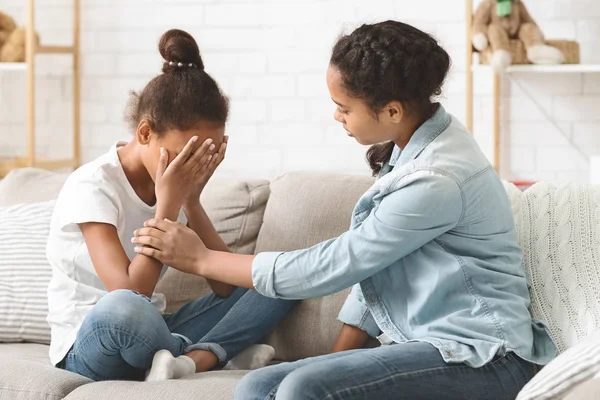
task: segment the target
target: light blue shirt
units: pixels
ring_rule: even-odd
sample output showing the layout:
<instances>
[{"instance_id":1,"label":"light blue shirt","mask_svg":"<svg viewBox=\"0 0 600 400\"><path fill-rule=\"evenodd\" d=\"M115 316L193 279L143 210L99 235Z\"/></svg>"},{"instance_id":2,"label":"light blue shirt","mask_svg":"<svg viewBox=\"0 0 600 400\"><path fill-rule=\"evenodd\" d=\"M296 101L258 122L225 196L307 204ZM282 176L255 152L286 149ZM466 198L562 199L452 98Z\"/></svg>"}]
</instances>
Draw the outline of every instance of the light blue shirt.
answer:
<instances>
[{"instance_id":1,"label":"light blue shirt","mask_svg":"<svg viewBox=\"0 0 600 400\"><path fill-rule=\"evenodd\" d=\"M341 321L366 331L373 337L384 334L394 342L423 341L436 347L447 362L463 362L474 367L482 366L498 355L514 352L522 358L540 365L548 363L555 355L556 349L543 323L533 320L529 311L530 299L512 212L506 192L498 176L466 128L440 105L435 114L416 131L404 150L396 148L373 186L360 198L353 211L350 230L339 236L306 249L286 252L269 252L257 254L253 263L253 281L257 291L270 298L301 299L323 296L354 286L339 315Z\"/></svg>"}]
</instances>

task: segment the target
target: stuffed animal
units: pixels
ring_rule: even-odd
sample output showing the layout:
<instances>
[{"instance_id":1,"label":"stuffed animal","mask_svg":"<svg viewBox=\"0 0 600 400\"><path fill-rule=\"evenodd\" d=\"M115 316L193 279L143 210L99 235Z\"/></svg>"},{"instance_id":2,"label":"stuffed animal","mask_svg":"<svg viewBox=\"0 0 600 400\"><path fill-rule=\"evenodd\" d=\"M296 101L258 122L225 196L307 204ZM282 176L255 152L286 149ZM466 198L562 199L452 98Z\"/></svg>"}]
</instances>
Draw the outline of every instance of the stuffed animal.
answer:
<instances>
[{"instance_id":1,"label":"stuffed animal","mask_svg":"<svg viewBox=\"0 0 600 400\"><path fill-rule=\"evenodd\" d=\"M8 37L16 28L16 24L13 18L6 14L0 12L0 48L2 47Z\"/></svg>"},{"instance_id":2,"label":"stuffed animal","mask_svg":"<svg viewBox=\"0 0 600 400\"><path fill-rule=\"evenodd\" d=\"M560 64L564 62L564 55L560 50L545 43L544 36L522 1L516 0L483 0L477 8L473 19L472 36L472 44L477 51L483 51L490 45L493 52L491 64L496 71L501 72L512 63L509 41L513 39L518 39L522 41L527 53L527 59L534 64Z\"/></svg>"},{"instance_id":3,"label":"stuffed animal","mask_svg":"<svg viewBox=\"0 0 600 400\"><path fill-rule=\"evenodd\" d=\"M14 30L6 40L5 44L0 49L0 62L22 62L26 61L26 26L20 26ZM37 44L39 44L39 37L36 32L35 39Z\"/></svg>"}]
</instances>

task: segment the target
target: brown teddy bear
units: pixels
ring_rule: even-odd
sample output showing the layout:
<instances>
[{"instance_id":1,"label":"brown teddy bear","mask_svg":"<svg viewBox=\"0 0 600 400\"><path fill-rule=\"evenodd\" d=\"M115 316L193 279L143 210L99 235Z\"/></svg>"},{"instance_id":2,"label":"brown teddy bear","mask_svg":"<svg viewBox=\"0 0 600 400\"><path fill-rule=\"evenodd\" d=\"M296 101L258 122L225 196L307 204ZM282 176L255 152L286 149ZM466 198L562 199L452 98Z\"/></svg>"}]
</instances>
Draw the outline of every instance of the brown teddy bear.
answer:
<instances>
[{"instance_id":1,"label":"brown teddy bear","mask_svg":"<svg viewBox=\"0 0 600 400\"><path fill-rule=\"evenodd\" d=\"M0 49L0 62L26 62L26 26L20 26L14 30L6 40L5 44ZM36 31L35 36L36 44L39 44L39 36Z\"/></svg>"},{"instance_id":2,"label":"brown teddy bear","mask_svg":"<svg viewBox=\"0 0 600 400\"><path fill-rule=\"evenodd\" d=\"M22 26L15 29L9 36L6 40L4 44L0 49L0 62L24 62L26 56L25 52L26 44L26 28Z\"/></svg>"},{"instance_id":3,"label":"brown teddy bear","mask_svg":"<svg viewBox=\"0 0 600 400\"><path fill-rule=\"evenodd\" d=\"M8 15L4 13L0 12L0 48L2 47L8 37L16 28L16 24L13 18Z\"/></svg>"},{"instance_id":4,"label":"brown teddy bear","mask_svg":"<svg viewBox=\"0 0 600 400\"><path fill-rule=\"evenodd\" d=\"M509 43L510 39L520 39L524 44L527 54L527 59L534 64L560 64L564 62L564 55L560 50L545 43L544 37L541 31L523 3L518 0L483 0L477 8L473 19L472 44L477 51L484 51L490 44L493 51L491 65L496 71L501 72L512 63Z\"/></svg>"}]
</instances>

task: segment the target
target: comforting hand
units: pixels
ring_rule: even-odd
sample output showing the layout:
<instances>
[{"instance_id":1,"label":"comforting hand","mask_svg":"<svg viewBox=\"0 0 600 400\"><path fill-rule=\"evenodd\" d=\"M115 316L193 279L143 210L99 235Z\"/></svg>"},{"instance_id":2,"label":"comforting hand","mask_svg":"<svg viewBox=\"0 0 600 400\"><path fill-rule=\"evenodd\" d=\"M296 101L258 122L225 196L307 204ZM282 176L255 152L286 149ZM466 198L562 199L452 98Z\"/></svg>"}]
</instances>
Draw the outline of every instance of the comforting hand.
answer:
<instances>
[{"instance_id":1,"label":"comforting hand","mask_svg":"<svg viewBox=\"0 0 600 400\"><path fill-rule=\"evenodd\" d=\"M192 186L189 197L184 200L184 204L193 204L199 202L200 195L217 168L224 159L228 140L228 136L225 136L223 142L216 153L211 154L208 158L208 162L202 172L198 175L196 180Z\"/></svg>"},{"instance_id":2,"label":"comforting hand","mask_svg":"<svg viewBox=\"0 0 600 400\"><path fill-rule=\"evenodd\" d=\"M201 260L208 256L209 251L204 244L193 230L180 223L166 220L151 219L144 224L144 228L136 230L132 239L132 243L138 244L134 250L138 253L143 254L154 258L169 266L181 271L194 274L198 274L198 267Z\"/></svg>"},{"instance_id":3,"label":"comforting hand","mask_svg":"<svg viewBox=\"0 0 600 400\"><path fill-rule=\"evenodd\" d=\"M162 148L156 175L155 190L157 199L157 203L173 205L179 207L198 190L199 183L212 163L213 154L215 146L209 138L203 143L199 145L197 136L193 136L190 140L179 154L169 164L168 154L166 150Z\"/></svg>"}]
</instances>

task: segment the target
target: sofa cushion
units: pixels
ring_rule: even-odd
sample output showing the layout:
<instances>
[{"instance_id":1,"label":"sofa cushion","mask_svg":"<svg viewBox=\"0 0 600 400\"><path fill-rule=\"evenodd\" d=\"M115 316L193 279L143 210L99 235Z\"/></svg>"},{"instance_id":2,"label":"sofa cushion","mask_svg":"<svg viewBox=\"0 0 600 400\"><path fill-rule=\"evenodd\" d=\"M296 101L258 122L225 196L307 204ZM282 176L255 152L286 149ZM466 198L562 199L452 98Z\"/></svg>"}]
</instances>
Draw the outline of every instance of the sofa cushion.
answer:
<instances>
[{"instance_id":1,"label":"sofa cushion","mask_svg":"<svg viewBox=\"0 0 600 400\"><path fill-rule=\"evenodd\" d=\"M271 182L271 192L264 217L264 221L257 241L256 252L271 251L288 251L309 247L322 241L338 236L349 228L352 211L359 198L374 182L373 178L367 177L324 173L294 172L286 174ZM321 298L306 300L297 305L275 330L269 336L266 341L276 349L276 359L289 361L329 353L341 326L337 319L337 315L347 296L348 289L338 293Z\"/></svg>"},{"instance_id":2,"label":"sofa cushion","mask_svg":"<svg viewBox=\"0 0 600 400\"><path fill-rule=\"evenodd\" d=\"M116 381L98 382L80 387L67 396L65 400L88 400L92 399L131 400L161 400L165 399L174 400L208 399L213 400L232 400L236 385L246 372L242 371L218 371L197 374L178 380L170 380L162 382L138 382Z\"/></svg>"},{"instance_id":3,"label":"sofa cushion","mask_svg":"<svg viewBox=\"0 0 600 400\"><path fill-rule=\"evenodd\" d=\"M600 187L575 183L551 183L543 182L534 185L525 191L519 222L519 242L524 251L524 265L531 285L532 313L535 318L546 322L559 351L563 352L583 338L593 333L600 325L600 249Z\"/></svg>"},{"instance_id":4,"label":"sofa cushion","mask_svg":"<svg viewBox=\"0 0 600 400\"><path fill-rule=\"evenodd\" d=\"M269 195L269 182L264 180L246 181L215 180L210 180L201 197L202 202L216 229L232 252L243 254L253 254L256 245L256 241L262 222L265 209ZM170 268L155 289L159 292L165 294L167 301L167 313L173 312L189 301L209 291L208 286L203 278L193 275L183 273Z\"/></svg>"},{"instance_id":5,"label":"sofa cushion","mask_svg":"<svg viewBox=\"0 0 600 400\"><path fill-rule=\"evenodd\" d=\"M81 376L53 367L50 363L48 356L48 346L37 344L22 344L0 344L0 400L57 400L63 398L76 388L92 381Z\"/></svg>"},{"instance_id":6,"label":"sofa cushion","mask_svg":"<svg viewBox=\"0 0 600 400\"><path fill-rule=\"evenodd\" d=\"M52 274L52 270L47 260L45 251L51 217L55 203L54 199L45 202L21 204L0 208L0 265L0 342L18 342L25 341L50 344L50 328L46 320L48 309L47 288Z\"/></svg>"},{"instance_id":7,"label":"sofa cushion","mask_svg":"<svg viewBox=\"0 0 600 400\"><path fill-rule=\"evenodd\" d=\"M516 400L545 400L562 399L565 394L576 388L580 384L593 378L596 374L600 373L600 330L597 333L571 347L556 358L543 368L532 380L528 382L519 394Z\"/></svg>"},{"instance_id":8,"label":"sofa cushion","mask_svg":"<svg viewBox=\"0 0 600 400\"><path fill-rule=\"evenodd\" d=\"M58 195L64 183L68 176L68 173L59 173L37 168L21 168L10 171L4 179L0 181L0 207L13 205L21 203L33 203L42 202L55 199Z\"/></svg>"}]
</instances>

